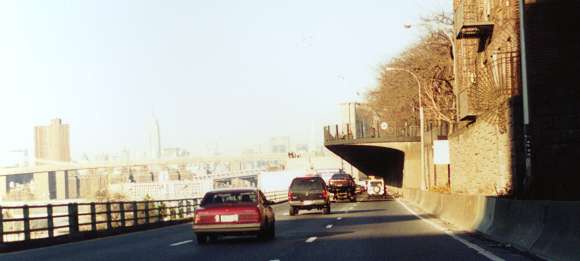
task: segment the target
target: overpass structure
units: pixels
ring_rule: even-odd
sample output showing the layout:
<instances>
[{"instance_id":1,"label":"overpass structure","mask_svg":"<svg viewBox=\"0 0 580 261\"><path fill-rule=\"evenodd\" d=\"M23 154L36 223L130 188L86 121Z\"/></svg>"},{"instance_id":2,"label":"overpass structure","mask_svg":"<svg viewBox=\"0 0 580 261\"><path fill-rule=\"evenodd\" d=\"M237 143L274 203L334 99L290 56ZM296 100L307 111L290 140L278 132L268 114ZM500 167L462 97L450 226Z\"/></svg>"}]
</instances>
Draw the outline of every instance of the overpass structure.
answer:
<instances>
[{"instance_id":1,"label":"overpass structure","mask_svg":"<svg viewBox=\"0 0 580 261\"><path fill-rule=\"evenodd\" d=\"M420 135L418 126L391 127L374 129L369 132L359 132L354 136L350 125L335 125L324 127L324 140L326 148L354 166L367 175L379 176L383 177L388 185L399 187L404 186L418 188L421 183L419 172L421 172L420 151Z\"/></svg>"}]
</instances>

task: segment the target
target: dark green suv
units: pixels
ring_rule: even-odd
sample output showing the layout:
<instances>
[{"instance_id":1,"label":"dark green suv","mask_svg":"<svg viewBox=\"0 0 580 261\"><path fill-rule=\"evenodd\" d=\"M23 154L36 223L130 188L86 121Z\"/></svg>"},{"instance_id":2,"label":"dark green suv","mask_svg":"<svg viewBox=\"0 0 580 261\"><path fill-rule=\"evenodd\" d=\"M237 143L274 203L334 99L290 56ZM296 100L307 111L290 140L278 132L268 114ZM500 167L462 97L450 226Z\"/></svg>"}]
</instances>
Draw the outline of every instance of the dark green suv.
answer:
<instances>
[{"instance_id":1,"label":"dark green suv","mask_svg":"<svg viewBox=\"0 0 580 261\"><path fill-rule=\"evenodd\" d=\"M290 206L289 213L292 216L298 214L299 210L322 209L324 214L329 214L331 210L329 193L326 185L324 181L321 177L316 176L314 177L298 177L293 180L290 186L288 194L288 202Z\"/></svg>"}]
</instances>

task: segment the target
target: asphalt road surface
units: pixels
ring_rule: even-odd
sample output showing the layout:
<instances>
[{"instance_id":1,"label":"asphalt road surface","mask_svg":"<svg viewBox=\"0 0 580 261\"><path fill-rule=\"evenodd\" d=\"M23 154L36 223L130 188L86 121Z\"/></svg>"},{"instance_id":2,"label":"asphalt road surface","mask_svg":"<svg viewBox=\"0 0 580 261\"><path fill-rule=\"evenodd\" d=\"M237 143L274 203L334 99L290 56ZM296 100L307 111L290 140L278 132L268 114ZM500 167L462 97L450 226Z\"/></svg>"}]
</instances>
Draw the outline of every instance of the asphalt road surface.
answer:
<instances>
[{"instance_id":1,"label":"asphalt road surface","mask_svg":"<svg viewBox=\"0 0 580 261\"><path fill-rule=\"evenodd\" d=\"M11 253L0 254L0 261L19 260L200 260L318 260L479 260L529 260L526 256L493 242L458 232L445 232L445 224L436 219L421 214L415 215L418 210L412 206L408 207L396 200L374 201L365 201L361 197L361 202L352 203L348 202L332 204L332 215L322 215L321 211L301 211L298 216L288 216L288 204L275 205L277 238L271 241L263 242L251 237L232 237L222 238L202 247L196 244L190 223L146 231Z\"/></svg>"}]
</instances>

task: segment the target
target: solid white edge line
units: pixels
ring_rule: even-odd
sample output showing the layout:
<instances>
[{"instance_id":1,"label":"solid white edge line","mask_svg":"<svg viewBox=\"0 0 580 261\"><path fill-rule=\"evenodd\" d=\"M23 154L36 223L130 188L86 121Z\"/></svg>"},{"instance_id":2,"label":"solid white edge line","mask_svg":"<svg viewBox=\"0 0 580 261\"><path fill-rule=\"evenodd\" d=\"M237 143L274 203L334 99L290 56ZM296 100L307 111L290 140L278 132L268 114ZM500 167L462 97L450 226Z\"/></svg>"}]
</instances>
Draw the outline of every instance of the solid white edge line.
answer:
<instances>
[{"instance_id":1,"label":"solid white edge line","mask_svg":"<svg viewBox=\"0 0 580 261\"><path fill-rule=\"evenodd\" d=\"M398 203L414 215L419 218L433 227L443 232L452 238L458 241L468 247L474 250L479 254L484 256L489 259L495 261L505 261L503 258L499 257L477 245L470 242L456 235L451 231L447 229L442 227L435 223L429 220L424 218L419 215L405 204L398 199L395 199Z\"/></svg>"},{"instance_id":2,"label":"solid white edge line","mask_svg":"<svg viewBox=\"0 0 580 261\"><path fill-rule=\"evenodd\" d=\"M172 246L177 246L185 244L190 243L193 241L191 240L187 240L185 241L177 242L170 245L170 246L174 247Z\"/></svg>"},{"instance_id":3,"label":"solid white edge line","mask_svg":"<svg viewBox=\"0 0 580 261\"><path fill-rule=\"evenodd\" d=\"M314 242L317 238L318 237L312 237L308 238L305 242L307 243L311 243Z\"/></svg>"}]
</instances>

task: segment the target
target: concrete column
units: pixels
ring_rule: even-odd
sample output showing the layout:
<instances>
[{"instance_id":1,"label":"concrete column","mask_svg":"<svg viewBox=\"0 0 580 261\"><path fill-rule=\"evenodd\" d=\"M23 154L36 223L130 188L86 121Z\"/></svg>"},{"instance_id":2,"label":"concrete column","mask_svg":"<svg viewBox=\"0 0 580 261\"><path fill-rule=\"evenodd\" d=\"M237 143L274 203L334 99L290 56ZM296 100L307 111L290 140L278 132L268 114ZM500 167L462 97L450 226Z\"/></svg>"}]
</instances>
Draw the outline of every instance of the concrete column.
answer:
<instances>
[{"instance_id":1,"label":"concrete column","mask_svg":"<svg viewBox=\"0 0 580 261\"><path fill-rule=\"evenodd\" d=\"M49 200L50 198L49 187L49 183L48 172L40 172L36 173L33 173L34 187L33 193L36 200Z\"/></svg>"},{"instance_id":2,"label":"concrete column","mask_svg":"<svg viewBox=\"0 0 580 261\"><path fill-rule=\"evenodd\" d=\"M67 190L66 186L65 175L65 171L58 171L55 173L56 183L57 200L61 200L66 199L66 190Z\"/></svg>"},{"instance_id":3,"label":"concrete column","mask_svg":"<svg viewBox=\"0 0 580 261\"><path fill-rule=\"evenodd\" d=\"M76 170L69 170L68 173L68 198L70 199L74 198L78 198L77 183L77 176L78 174Z\"/></svg>"}]
</instances>

